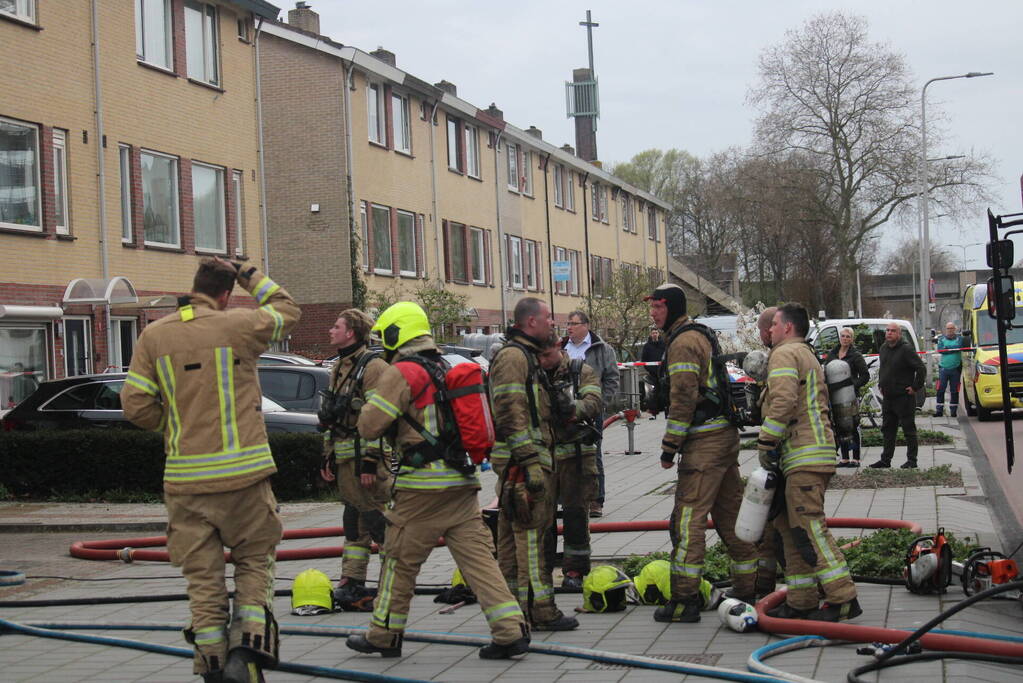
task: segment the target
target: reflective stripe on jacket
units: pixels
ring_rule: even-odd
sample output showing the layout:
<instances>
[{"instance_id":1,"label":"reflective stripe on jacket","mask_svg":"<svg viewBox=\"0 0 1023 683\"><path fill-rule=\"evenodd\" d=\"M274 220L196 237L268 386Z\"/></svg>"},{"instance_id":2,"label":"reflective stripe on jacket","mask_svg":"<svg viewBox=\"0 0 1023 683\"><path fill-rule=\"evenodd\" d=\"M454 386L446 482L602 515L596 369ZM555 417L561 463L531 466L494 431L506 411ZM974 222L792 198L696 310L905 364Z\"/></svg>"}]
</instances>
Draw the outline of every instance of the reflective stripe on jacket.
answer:
<instances>
[{"instance_id":1,"label":"reflective stripe on jacket","mask_svg":"<svg viewBox=\"0 0 1023 683\"><path fill-rule=\"evenodd\" d=\"M251 293L259 307L218 310L213 299L193 292L178 311L148 325L138 338L121 396L124 416L142 429L163 430L166 458L163 488L170 494L192 494L222 492L245 488L277 471L269 449L261 409L261 395L257 372L257 359L271 342L282 340L299 320L300 310L286 291L254 268L249 278L239 274L237 283Z\"/></svg>"}]
</instances>

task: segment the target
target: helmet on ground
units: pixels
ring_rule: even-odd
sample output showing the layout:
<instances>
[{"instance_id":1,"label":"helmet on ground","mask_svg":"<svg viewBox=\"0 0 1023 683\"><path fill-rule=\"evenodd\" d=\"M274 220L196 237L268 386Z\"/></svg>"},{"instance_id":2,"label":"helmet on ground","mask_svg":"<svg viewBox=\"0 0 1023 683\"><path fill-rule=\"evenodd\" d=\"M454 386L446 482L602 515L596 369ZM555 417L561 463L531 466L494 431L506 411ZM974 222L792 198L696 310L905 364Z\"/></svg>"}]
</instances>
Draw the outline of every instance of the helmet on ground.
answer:
<instances>
[{"instance_id":1,"label":"helmet on ground","mask_svg":"<svg viewBox=\"0 0 1023 683\"><path fill-rule=\"evenodd\" d=\"M757 626L757 612L753 606L735 598L725 598L718 607L718 615L724 625L736 632L742 633L755 630Z\"/></svg>"},{"instance_id":2,"label":"helmet on ground","mask_svg":"<svg viewBox=\"0 0 1023 683\"><path fill-rule=\"evenodd\" d=\"M393 351L417 336L432 334L426 314L418 304L408 301L402 301L392 305L381 314L371 330L380 334L384 348Z\"/></svg>"},{"instance_id":3,"label":"helmet on ground","mask_svg":"<svg viewBox=\"0 0 1023 683\"><path fill-rule=\"evenodd\" d=\"M634 584L642 603L648 605L663 605L670 599L671 592L670 585L670 563L666 560L653 560L644 566L634 580Z\"/></svg>"},{"instance_id":4,"label":"helmet on ground","mask_svg":"<svg viewBox=\"0 0 1023 683\"><path fill-rule=\"evenodd\" d=\"M308 616L332 612L334 608L331 582L325 573L316 569L306 569L298 574L293 581L292 592L292 614L300 616Z\"/></svg>"},{"instance_id":5,"label":"helmet on ground","mask_svg":"<svg viewBox=\"0 0 1023 683\"><path fill-rule=\"evenodd\" d=\"M628 590L633 584L626 574L619 569L609 565L602 565L592 569L583 580L583 606L587 611L596 612L613 612L625 610Z\"/></svg>"}]
</instances>

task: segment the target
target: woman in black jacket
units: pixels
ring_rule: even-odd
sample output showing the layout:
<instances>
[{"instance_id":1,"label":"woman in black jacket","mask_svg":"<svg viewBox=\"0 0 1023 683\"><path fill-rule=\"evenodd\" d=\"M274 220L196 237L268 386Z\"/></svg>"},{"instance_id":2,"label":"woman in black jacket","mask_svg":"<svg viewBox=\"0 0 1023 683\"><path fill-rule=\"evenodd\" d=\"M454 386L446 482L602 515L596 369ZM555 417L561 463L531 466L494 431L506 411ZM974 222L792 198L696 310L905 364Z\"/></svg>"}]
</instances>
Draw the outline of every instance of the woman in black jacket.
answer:
<instances>
[{"instance_id":1,"label":"woman in black jacket","mask_svg":"<svg viewBox=\"0 0 1023 683\"><path fill-rule=\"evenodd\" d=\"M853 329L844 326L839 333L839 345L835 347L826 353L823 360L824 365L833 360L837 359L846 361L850 367L854 390L858 399L861 388L867 384L870 378L865 359L853 342ZM852 440L840 442L841 460L837 463L837 467L860 467L860 451L859 416L854 417ZM850 460L850 450L852 455Z\"/></svg>"}]
</instances>

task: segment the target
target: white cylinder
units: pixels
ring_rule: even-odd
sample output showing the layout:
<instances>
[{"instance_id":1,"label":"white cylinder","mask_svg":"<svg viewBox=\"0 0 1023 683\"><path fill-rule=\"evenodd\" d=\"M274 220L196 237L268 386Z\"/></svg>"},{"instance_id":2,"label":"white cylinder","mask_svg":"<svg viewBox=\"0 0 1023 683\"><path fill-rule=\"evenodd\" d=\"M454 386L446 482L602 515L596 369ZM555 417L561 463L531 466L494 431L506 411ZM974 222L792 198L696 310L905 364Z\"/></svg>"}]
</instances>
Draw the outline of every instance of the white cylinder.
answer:
<instances>
[{"instance_id":1,"label":"white cylinder","mask_svg":"<svg viewBox=\"0 0 1023 683\"><path fill-rule=\"evenodd\" d=\"M837 436L841 439L851 438L853 434L857 412L857 400L854 386L850 382L839 388L834 388L835 384L851 379L851 368L848 362L838 359L834 359L825 366L825 376L829 391L829 398L834 422L838 432Z\"/></svg>"},{"instance_id":2,"label":"white cylinder","mask_svg":"<svg viewBox=\"0 0 1023 683\"><path fill-rule=\"evenodd\" d=\"M777 485L777 475L759 466L749 475L735 525L735 533L740 540L752 543L759 541L763 533Z\"/></svg>"}]
</instances>

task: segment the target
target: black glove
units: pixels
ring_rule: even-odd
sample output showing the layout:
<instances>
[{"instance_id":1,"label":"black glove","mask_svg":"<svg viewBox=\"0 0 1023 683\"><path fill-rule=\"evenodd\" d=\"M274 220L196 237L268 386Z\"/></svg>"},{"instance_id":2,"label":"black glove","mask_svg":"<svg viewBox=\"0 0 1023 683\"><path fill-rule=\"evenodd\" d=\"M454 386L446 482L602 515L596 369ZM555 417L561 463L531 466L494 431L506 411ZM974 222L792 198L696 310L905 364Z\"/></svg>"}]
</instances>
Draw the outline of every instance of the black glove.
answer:
<instances>
[{"instance_id":1,"label":"black glove","mask_svg":"<svg viewBox=\"0 0 1023 683\"><path fill-rule=\"evenodd\" d=\"M675 454L666 451L662 451L660 458L661 462L669 464L673 464L674 462Z\"/></svg>"},{"instance_id":2,"label":"black glove","mask_svg":"<svg viewBox=\"0 0 1023 683\"><path fill-rule=\"evenodd\" d=\"M564 419L574 419L576 415L575 403L571 396L565 391L558 391L555 398L556 402L556 410L558 415Z\"/></svg>"},{"instance_id":3,"label":"black glove","mask_svg":"<svg viewBox=\"0 0 1023 683\"><path fill-rule=\"evenodd\" d=\"M534 495L543 493L545 486L545 480L542 468L538 460L535 460L529 464L524 466L525 484L527 490Z\"/></svg>"}]
</instances>

